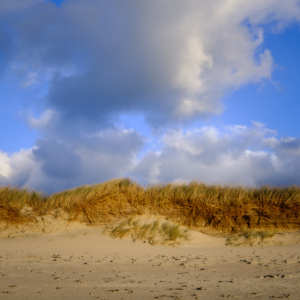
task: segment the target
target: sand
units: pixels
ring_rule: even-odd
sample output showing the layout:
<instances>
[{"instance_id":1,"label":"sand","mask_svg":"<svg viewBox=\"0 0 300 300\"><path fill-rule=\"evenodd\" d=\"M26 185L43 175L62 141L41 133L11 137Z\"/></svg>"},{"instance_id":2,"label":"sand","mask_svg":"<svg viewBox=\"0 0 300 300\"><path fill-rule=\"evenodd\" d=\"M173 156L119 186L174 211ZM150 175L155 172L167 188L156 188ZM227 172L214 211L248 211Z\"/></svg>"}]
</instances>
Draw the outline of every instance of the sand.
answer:
<instances>
[{"instance_id":1,"label":"sand","mask_svg":"<svg viewBox=\"0 0 300 300\"><path fill-rule=\"evenodd\" d=\"M247 247L226 246L226 238L217 238L194 232L191 241L180 246L174 247L157 245L153 246L142 242L134 242L130 239L116 239L103 235L102 228L87 227L81 224L74 224L66 228L47 233L34 232L19 228L0 238L0 299L163 299L217 299L224 298L247 299L300 299L300 246L294 242L299 235L288 234L273 238L275 244L281 243L282 245Z\"/></svg>"}]
</instances>

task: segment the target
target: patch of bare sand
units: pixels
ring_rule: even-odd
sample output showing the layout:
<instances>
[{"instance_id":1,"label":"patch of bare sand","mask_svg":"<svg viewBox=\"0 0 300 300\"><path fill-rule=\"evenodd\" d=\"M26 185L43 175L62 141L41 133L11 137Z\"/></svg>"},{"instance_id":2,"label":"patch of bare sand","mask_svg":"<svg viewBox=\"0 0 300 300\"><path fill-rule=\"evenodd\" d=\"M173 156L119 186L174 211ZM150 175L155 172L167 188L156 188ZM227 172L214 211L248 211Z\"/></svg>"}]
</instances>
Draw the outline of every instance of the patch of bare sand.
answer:
<instances>
[{"instance_id":1,"label":"patch of bare sand","mask_svg":"<svg viewBox=\"0 0 300 300\"><path fill-rule=\"evenodd\" d=\"M141 241L133 243L131 238L115 239L102 234L103 228L88 227L77 223L71 223L61 220L56 225L57 218L48 218L39 228L45 228L41 234L37 226L33 232L29 225L15 229L6 228L1 234L0 243L0 299L134 299L219 299L224 297L239 299L261 299L280 298L299 299L300 289L300 245L293 245L293 240L299 233L276 235L270 240L283 239L281 246L238 247L226 246L226 239L212 237L196 232L191 232L191 239L178 247L161 246L161 245L152 246Z\"/></svg>"}]
</instances>

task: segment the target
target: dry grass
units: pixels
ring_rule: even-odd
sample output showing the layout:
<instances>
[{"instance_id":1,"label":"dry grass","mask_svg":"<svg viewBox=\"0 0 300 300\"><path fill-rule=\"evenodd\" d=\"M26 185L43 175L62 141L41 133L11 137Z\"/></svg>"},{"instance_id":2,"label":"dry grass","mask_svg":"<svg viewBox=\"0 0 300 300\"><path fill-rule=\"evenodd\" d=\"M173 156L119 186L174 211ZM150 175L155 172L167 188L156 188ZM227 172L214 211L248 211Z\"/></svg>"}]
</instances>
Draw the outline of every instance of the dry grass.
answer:
<instances>
[{"instance_id":1,"label":"dry grass","mask_svg":"<svg viewBox=\"0 0 300 300\"><path fill-rule=\"evenodd\" d=\"M285 187L272 187L264 186L260 188L250 188L223 186L214 185L210 186L195 182L185 185L177 185L171 184L143 187L133 182L129 179L116 179L96 185L84 186L54 194L48 196L32 191L10 187L0 187L0 223L15 224L27 222L35 222L37 216L42 216L48 213L63 210L68 217L69 221L80 221L94 226L111 224L126 218L147 213L161 216L168 220L205 233L236 233L245 231L282 230L300 230L300 188L295 186ZM32 207L31 213L24 214L22 209L26 206Z\"/></svg>"},{"instance_id":2,"label":"dry grass","mask_svg":"<svg viewBox=\"0 0 300 300\"><path fill-rule=\"evenodd\" d=\"M232 234L227 238L226 245L235 246L250 246L261 245L267 239L269 239L273 237L276 233L275 231L253 231L249 230L251 231L243 231L237 234Z\"/></svg>"},{"instance_id":3,"label":"dry grass","mask_svg":"<svg viewBox=\"0 0 300 300\"><path fill-rule=\"evenodd\" d=\"M120 222L117 226L114 226L105 230L106 233L115 238L119 238L130 237L135 241L140 240L149 244L154 245L156 244L171 245L179 244L183 241L189 240L189 230L177 224L170 222L155 220L151 220L139 219L130 217Z\"/></svg>"}]
</instances>

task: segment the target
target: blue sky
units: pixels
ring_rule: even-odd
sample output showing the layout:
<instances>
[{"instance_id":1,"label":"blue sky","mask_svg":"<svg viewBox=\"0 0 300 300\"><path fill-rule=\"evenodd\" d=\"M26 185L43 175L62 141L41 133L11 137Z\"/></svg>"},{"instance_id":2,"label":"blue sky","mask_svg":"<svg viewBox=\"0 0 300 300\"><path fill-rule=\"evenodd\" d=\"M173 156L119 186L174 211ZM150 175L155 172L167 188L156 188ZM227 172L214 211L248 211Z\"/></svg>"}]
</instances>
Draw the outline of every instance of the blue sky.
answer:
<instances>
[{"instance_id":1,"label":"blue sky","mask_svg":"<svg viewBox=\"0 0 300 300\"><path fill-rule=\"evenodd\" d=\"M300 184L300 121L299 115L300 69L300 0L282 1L278 0L258 1L232 0L200 1L114 1L78 0L71 1L13 0L0 5L0 127L0 185L16 185L52 192L85 184L91 184L118 177L129 176L143 184L200 181L210 184L218 183L257 186L264 184L283 185Z\"/></svg>"},{"instance_id":2,"label":"blue sky","mask_svg":"<svg viewBox=\"0 0 300 300\"><path fill-rule=\"evenodd\" d=\"M300 60L298 55L300 47L300 33L298 24L293 24L282 32L277 34L267 33L265 36L264 46L271 50L275 65L271 81L266 84L251 85L240 89L229 96L225 101L227 109L220 119L225 123L230 124L245 124L249 126L251 121L254 120L261 122L274 129L282 136L290 136L299 137L300 119L298 116L300 109L300 88L299 84L300 80Z\"/></svg>"}]
</instances>

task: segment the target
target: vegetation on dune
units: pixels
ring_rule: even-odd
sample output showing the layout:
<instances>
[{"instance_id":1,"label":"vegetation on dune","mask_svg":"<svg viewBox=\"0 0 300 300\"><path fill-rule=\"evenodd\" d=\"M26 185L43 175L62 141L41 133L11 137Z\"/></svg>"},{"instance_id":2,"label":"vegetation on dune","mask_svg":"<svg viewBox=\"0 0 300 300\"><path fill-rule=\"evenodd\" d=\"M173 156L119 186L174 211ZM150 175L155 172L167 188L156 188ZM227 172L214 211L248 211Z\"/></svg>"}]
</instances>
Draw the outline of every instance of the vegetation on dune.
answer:
<instances>
[{"instance_id":1,"label":"vegetation on dune","mask_svg":"<svg viewBox=\"0 0 300 300\"><path fill-rule=\"evenodd\" d=\"M277 233L273 231L257 231L247 230L239 233L232 234L227 238L226 245L237 246L245 246L250 245L248 246L260 245L267 239L271 238Z\"/></svg>"},{"instance_id":2,"label":"vegetation on dune","mask_svg":"<svg viewBox=\"0 0 300 300\"><path fill-rule=\"evenodd\" d=\"M122 238L130 236L134 241L139 240L146 242L152 245L159 244L166 244L171 245L178 244L182 241L189 240L189 232L187 228L184 228L178 224L176 224L169 222L162 222L157 219L155 220L140 220L136 218L130 217L122 221L116 226L114 226L111 228L107 228L105 232L111 236L115 238Z\"/></svg>"},{"instance_id":3,"label":"vegetation on dune","mask_svg":"<svg viewBox=\"0 0 300 300\"><path fill-rule=\"evenodd\" d=\"M236 233L248 230L258 230L279 229L298 230L300 226L300 188L296 186L284 187L271 187L265 186L258 188L249 188L213 185L207 185L195 182L180 185L170 184L143 187L129 179L117 179L95 185L84 186L47 196L37 192L13 187L0 187L0 222L5 222L9 224L16 224L24 222L35 222L37 217L49 214L58 214L61 210L68 216L68 220L83 222L94 226L111 224L129 217L144 214L159 215L169 220L199 231L209 233Z\"/></svg>"}]
</instances>

